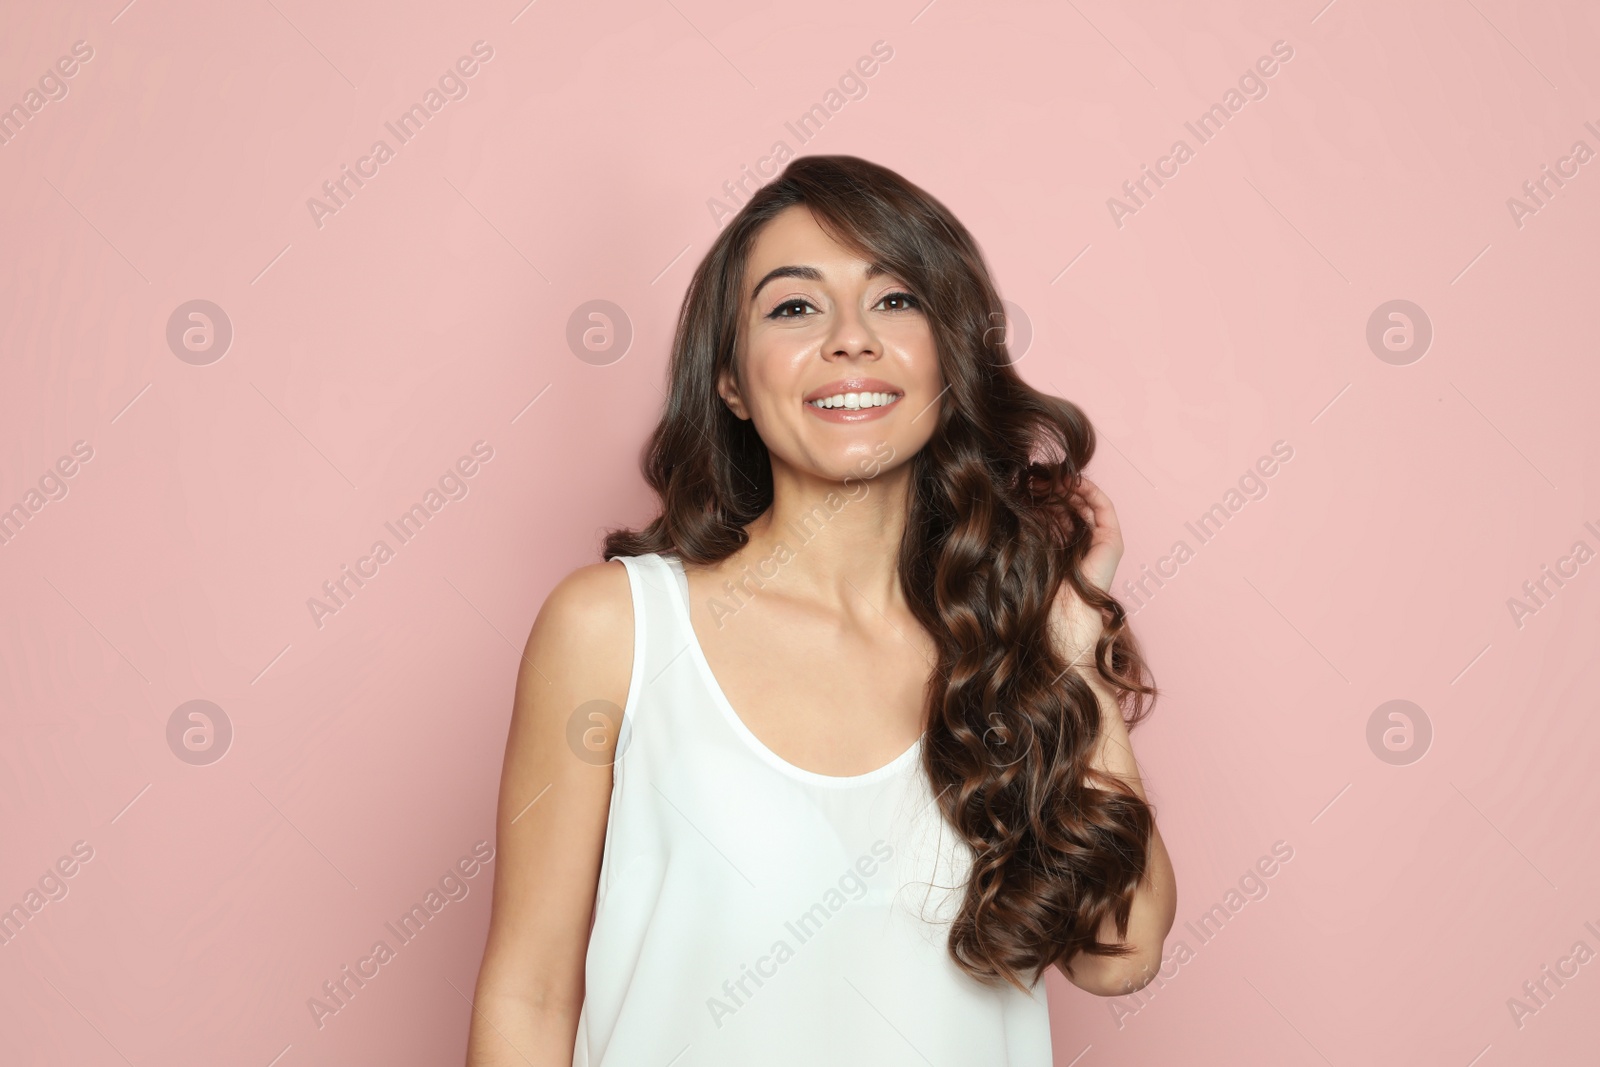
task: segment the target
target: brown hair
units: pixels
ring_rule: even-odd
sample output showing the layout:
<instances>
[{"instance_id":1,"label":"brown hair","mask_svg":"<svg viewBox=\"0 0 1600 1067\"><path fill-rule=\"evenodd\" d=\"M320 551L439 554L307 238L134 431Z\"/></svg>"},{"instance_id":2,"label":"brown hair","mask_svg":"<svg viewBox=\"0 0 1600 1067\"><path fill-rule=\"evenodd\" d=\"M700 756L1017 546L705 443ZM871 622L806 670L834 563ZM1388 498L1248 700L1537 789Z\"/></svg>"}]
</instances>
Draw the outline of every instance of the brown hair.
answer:
<instances>
[{"instance_id":1,"label":"brown hair","mask_svg":"<svg viewBox=\"0 0 1600 1067\"><path fill-rule=\"evenodd\" d=\"M1129 728L1143 720L1157 693L1119 602L1078 575L1092 532L1067 499L1096 446L1093 427L1075 403L1035 390L1016 373L1003 339L1004 310L978 247L964 226L937 200L890 169L852 156L797 157L730 220L694 272L681 307L669 363L669 394L643 458L643 474L661 500L661 514L640 530L608 531L602 557L666 552L701 565L727 558L748 541L744 528L773 502L769 455L753 425L733 415L715 389L720 371L733 367L746 260L759 228L788 206L805 204L829 234L896 276L918 297L932 330L947 391L932 438L911 460L911 491L898 568L904 597L939 647L930 682L922 761L946 820L974 852L971 874L948 938L957 964L982 982L1030 983L1078 953L1122 957L1129 948L1096 939L1107 915L1125 940L1134 892L1144 875L1154 815L1143 799L1124 783L1089 766L1101 729L1094 691L1066 663L1051 640L1051 608L1064 581L1105 620L1093 667L1112 689Z\"/></svg>"}]
</instances>

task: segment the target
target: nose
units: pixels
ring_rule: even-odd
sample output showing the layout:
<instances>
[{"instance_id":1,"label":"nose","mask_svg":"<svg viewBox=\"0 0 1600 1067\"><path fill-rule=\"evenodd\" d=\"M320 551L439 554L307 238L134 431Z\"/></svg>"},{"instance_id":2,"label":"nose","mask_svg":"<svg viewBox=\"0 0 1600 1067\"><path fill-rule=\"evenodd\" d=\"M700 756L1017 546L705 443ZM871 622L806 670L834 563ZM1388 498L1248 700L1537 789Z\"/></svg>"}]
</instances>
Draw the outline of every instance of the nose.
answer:
<instances>
[{"instance_id":1,"label":"nose","mask_svg":"<svg viewBox=\"0 0 1600 1067\"><path fill-rule=\"evenodd\" d=\"M879 343L866 318L853 304L841 306L824 341L823 354L829 358L851 359L858 357L877 358L881 353Z\"/></svg>"}]
</instances>

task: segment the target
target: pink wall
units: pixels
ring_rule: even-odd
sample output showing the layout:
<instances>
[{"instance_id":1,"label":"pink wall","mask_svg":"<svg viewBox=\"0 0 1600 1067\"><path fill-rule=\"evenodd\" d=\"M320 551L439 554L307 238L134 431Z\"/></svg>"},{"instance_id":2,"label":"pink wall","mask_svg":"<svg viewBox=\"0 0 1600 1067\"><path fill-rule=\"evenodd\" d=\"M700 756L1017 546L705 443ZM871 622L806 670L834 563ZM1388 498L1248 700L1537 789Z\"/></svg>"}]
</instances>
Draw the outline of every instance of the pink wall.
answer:
<instances>
[{"instance_id":1,"label":"pink wall","mask_svg":"<svg viewBox=\"0 0 1600 1067\"><path fill-rule=\"evenodd\" d=\"M1090 473L1115 499L1129 542L1118 582L1164 567L1133 606L1165 696L1135 739L1181 883L1171 965L1145 997L1103 1001L1051 979L1057 1063L1555 1064L1592 1057L1600 962L1562 963L1579 943L1600 952L1597 688L1600 590L1593 306L1600 191L1597 17L1578 0L1168 4L734 3L215 4L10 4L0 44L0 106L24 105L0 146L0 506L28 513L0 546L1 904L44 902L0 949L6 1063L335 1065L459 1063L487 918L494 799L518 649L547 590L596 553L600 527L648 515L635 455L660 402L665 348L685 279L717 231L715 198L774 149L864 154L941 196L977 235L1031 339L1020 367L1032 382L1082 403L1104 436ZM623 308L633 336L622 359L572 350L568 321L593 299ZM383 938L399 948L355 998L318 1024L306 1002ZM790 124L880 42L892 52L802 147ZM315 618L307 601L382 538L395 552L342 608ZM403 946L385 928L441 881L458 896ZM409 544L385 527L442 482L456 494ZM436 113L403 142L387 126L444 79ZM1245 78L1225 127L1203 142L1188 126ZM348 165L370 175L341 206L307 207ZM1409 301L1412 342L1384 347L1390 302ZM1151 197L1123 195L1146 164L1170 174ZM1411 701L1411 734L1383 740L1393 700ZM1523 990L1547 965L1570 974L1536 1001ZM1188 526L1215 503L1229 516L1208 541ZM191 700L222 710L187 740ZM1228 918L1204 940L1194 932L1213 904ZM1570 576L1531 599L1546 564Z\"/></svg>"}]
</instances>

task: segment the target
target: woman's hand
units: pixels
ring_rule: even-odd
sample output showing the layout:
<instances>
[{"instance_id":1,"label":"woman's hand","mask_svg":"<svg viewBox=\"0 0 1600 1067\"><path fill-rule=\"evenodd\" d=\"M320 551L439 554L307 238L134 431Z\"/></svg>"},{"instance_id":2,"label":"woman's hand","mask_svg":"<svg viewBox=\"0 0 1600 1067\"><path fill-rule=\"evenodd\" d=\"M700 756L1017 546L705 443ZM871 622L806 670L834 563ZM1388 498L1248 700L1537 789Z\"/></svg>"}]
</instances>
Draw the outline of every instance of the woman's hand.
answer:
<instances>
[{"instance_id":1,"label":"woman's hand","mask_svg":"<svg viewBox=\"0 0 1600 1067\"><path fill-rule=\"evenodd\" d=\"M1114 507L1104 492L1085 476L1080 475L1077 486L1069 497L1069 502L1092 530L1090 547L1080 565L1080 575L1089 584L1108 593L1124 549L1123 540ZM1068 583L1062 583L1055 604L1055 618L1059 634L1069 649L1069 663L1090 658L1104 624L1100 612L1081 601Z\"/></svg>"},{"instance_id":2,"label":"woman's hand","mask_svg":"<svg viewBox=\"0 0 1600 1067\"><path fill-rule=\"evenodd\" d=\"M1096 935L1101 941L1130 946L1134 954L1124 958L1079 956L1069 966L1057 965L1077 987L1101 996L1120 996L1144 987L1162 966L1164 941L1174 925L1176 906L1176 886L1172 864L1158 828L1152 823L1145 873L1133 896L1126 940L1118 936L1112 916L1105 917ZM1115 691L1100 678L1091 660L1104 625L1100 613L1084 604L1064 581L1055 604L1054 620L1067 644L1064 654L1070 670L1075 668L1095 695L1100 709L1100 730L1089 765L1093 770L1116 778L1149 804ZM1082 477L1069 502L1092 529L1091 545L1079 567L1085 583L1108 593L1124 548L1116 513L1108 497L1090 480ZM1105 789L1101 780L1087 778L1082 784L1089 789Z\"/></svg>"},{"instance_id":3,"label":"woman's hand","mask_svg":"<svg viewBox=\"0 0 1600 1067\"><path fill-rule=\"evenodd\" d=\"M1109 591L1115 572L1124 550L1123 540L1114 507L1104 492L1085 476L1080 476L1078 489L1071 495L1071 503L1093 531L1091 543L1082 565L1083 576L1101 591Z\"/></svg>"}]
</instances>

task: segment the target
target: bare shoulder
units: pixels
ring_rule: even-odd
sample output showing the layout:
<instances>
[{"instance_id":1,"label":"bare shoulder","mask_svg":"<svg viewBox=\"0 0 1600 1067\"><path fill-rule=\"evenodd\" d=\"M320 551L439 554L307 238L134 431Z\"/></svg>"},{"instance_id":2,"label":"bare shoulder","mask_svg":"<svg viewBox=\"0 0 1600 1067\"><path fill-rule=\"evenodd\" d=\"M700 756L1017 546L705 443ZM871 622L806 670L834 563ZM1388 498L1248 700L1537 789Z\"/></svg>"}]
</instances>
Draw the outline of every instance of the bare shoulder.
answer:
<instances>
[{"instance_id":1,"label":"bare shoulder","mask_svg":"<svg viewBox=\"0 0 1600 1067\"><path fill-rule=\"evenodd\" d=\"M633 656L633 620L630 581L623 563L606 562L578 567L555 584L540 607L521 656L499 790L494 895L488 939L478 985L479 1005L512 1005L513 1014L536 1008L560 1031L554 1044L570 1052L583 998L583 966L601 865L613 780L615 733L586 728L592 702L602 700L625 706ZM582 742L574 742L573 722L584 726ZM593 748L591 738L604 734Z\"/></svg>"},{"instance_id":2,"label":"bare shoulder","mask_svg":"<svg viewBox=\"0 0 1600 1067\"><path fill-rule=\"evenodd\" d=\"M605 632L632 631L632 601L630 583L625 566L616 560L579 567L562 578L547 596L540 613L563 627L576 627Z\"/></svg>"},{"instance_id":3,"label":"bare shoulder","mask_svg":"<svg viewBox=\"0 0 1600 1067\"><path fill-rule=\"evenodd\" d=\"M563 577L549 592L530 631L524 656L523 676L536 669L535 680L589 691L588 698L603 697L622 705L626 697L631 672L634 623L631 587L627 571L621 562L610 561L581 566Z\"/></svg>"}]
</instances>

